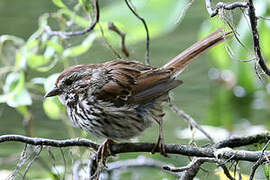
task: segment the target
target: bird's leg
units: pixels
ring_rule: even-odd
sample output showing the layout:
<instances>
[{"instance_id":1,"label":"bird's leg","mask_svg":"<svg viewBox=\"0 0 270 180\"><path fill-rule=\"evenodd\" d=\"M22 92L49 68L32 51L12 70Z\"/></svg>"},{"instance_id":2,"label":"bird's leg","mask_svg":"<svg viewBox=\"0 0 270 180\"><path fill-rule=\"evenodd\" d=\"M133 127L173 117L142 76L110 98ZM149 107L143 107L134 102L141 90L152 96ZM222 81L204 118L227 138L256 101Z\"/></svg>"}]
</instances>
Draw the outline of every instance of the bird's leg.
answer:
<instances>
[{"instance_id":1,"label":"bird's leg","mask_svg":"<svg viewBox=\"0 0 270 180\"><path fill-rule=\"evenodd\" d=\"M97 158L100 163L101 161L103 165L106 166L106 161L107 157L111 155L112 154L111 151L111 145L116 144L116 142L111 139L106 139L99 148L97 152Z\"/></svg>"},{"instance_id":2,"label":"bird's leg","mask_svg":"<svg viewBox=\"0 0 270 180\"><path fill-rule=\"evenodd\" d=\"M166 157L168 157L168 156L165 150L164 143L163 128L163 122L162 117L159 121L155 121L158 123L159 127L159 136L157 142L152 150L151 154L152 153L155 153L155 151L159 150L161 154L162 155Z\"/></svg>"},{"instance_id":3,"label":"bird's leg","mask_svg":"<svg viewBox=\"0 0 270 180\"><path fill-rule=\"evenodd\" d=\"M90 171L89 172L90 176L89 179L94 180L98 180L101 172L102 172L103 168L106 167L106 161L108 156L112 155L111 149L111 145L116 144L116 142L110 139L106 139L99 147L96 154L92 157L91 158L91 162L90 160L89 167Z\"/></svg>"}]
</instances>

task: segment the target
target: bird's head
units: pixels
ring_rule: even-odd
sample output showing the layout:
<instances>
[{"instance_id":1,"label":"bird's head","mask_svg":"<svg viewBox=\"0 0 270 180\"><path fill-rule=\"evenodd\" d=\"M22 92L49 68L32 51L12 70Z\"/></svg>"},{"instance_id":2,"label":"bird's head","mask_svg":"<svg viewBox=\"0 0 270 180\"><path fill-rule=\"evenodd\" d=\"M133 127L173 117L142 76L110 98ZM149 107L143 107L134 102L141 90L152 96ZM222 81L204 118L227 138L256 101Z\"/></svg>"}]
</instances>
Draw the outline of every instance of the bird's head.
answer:
<instances>
[{"instance_id":1,"label":"bird's head","mask_svg":"<svg viewBox=\"0 0 270 180\"><path fill-rule=\"evenodd\" d=\"M67 103L68 99L73 101L75 97L84 91L89 87L92 76L93 70L95 69L94 65L76 65L78 66L73 66L66 69L60 74L55 83L55 84L54 88L47 92L45 96L46 97L59 96L60 100L64 105Z\"/></svg>"}]
</instances>

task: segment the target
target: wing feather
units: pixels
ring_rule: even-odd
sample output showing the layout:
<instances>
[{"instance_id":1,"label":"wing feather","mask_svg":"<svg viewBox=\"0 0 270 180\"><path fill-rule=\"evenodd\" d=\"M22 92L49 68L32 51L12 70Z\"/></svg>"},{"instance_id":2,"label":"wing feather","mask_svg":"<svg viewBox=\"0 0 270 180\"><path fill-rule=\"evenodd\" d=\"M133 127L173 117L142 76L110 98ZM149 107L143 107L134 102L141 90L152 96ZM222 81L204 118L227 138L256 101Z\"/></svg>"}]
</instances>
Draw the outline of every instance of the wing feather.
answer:
<instances>
[{"instance_id":1,"label":"wing feather","mask_svg":"<svg viewBox=\"0 0 270 180\"><path fill-rule=\"evenodd\" d=\"M149 66L135 61L115 60L104 64L104 68L107 70L109 81L106 85L102 87L99 93L99 98L106 100L109 100L118 104L121 100L121 102L129 103L133 104L145 102L145 103L149 102L158 97L166 93L170 90L178 86L183 81L172 79L172 71L167 69L160 69Z\"/></svg>"}]
</instances>

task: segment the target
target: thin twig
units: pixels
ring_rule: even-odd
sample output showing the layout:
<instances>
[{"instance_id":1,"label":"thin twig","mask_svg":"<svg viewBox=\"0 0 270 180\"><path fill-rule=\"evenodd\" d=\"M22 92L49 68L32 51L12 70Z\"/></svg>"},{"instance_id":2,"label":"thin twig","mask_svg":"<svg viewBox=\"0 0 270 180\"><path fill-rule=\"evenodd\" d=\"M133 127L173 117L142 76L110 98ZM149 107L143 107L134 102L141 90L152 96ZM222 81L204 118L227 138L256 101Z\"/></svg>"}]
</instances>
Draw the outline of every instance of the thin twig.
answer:
<instances>
[{"instance_id":1,"label":"thin twig","mask_svg":"<svg viewBox=\"0 0 270 180\"><path fill-rule=\"evenodd\" d=\"M35 151L35 156L34 157L28 164L23 175L23 176L22 180L23 178L24 180L26 175L33 163L39 156L43 148L43 146L39 146L38 145L39 149L37 153ZM33 150L36 151L36 150L37 149ZM35 148L37 148L36 146Z\"/></svg>"},{"instance_id":2,"label":"thin twig","mask_svg":"<svg viewBox=\"0 0 270 180\"><path fill-rule=\"evenodd\" d=\"M220 163L222 164L218 164L223 170L223 171L227 178L231 180L235 180L236 179L232 177L228 169L224 163Z\"/></svg>"},{"instance_id":3,"label":"thin twig","mask_svg":"<svg viewBox=\"0 0 270 180\"><path fill-rule=\"evenodd\" d=\"M121 55L117 52L107 40L104 34L104 32L102 26L99 24L100 31L103 39L108 48L110 49L117 58L121 59Z\"/></svg>"},{"instance_id":4,"label":"thin twig","mask_svg":"<svg viewBox=\"0 0 270 180\"><path fill-rule=\"evenodd\" d=\"M163 169L162 168L167 164L161 161L156 160L142 156L138 156L136 159L132 159L119 161L113 162L108 164L106 169L103 170L108 171L113 171L118 169L125 168L142 167L151 167Z\"/></svg>"},{"instance_id":5,"label":"thin twig","mask_svg":"<svg viewBox=\"0 0 270 180\"><path fill-rule=\"evenodd\" d=\"M199 170L201 165L206 162L215 163L216 163L220 166L221 166L223 170L225 175L231 180L236 180L230 175L229 171L222 161L214 158L193 158L191 162L186 166L182 167L175 167L165 166L162 168L168 171L175 172L183 172L184 170L184 173L181 179L192 179L195 177Z\"/></svg>"},{"instance_id":6,"label":"thin twig","mask_svg":"<svg viewBox=\"0 0 270 180\"><path fill-rule=\"evenodd\" d=\"M52 160L52 165L53 163L52 168L56 169L55 170L55 172L58 177L60 177L60 174L57 168L56 167L56 158L51 150L51 147L46 148L48 149L48 153L50 157Z\"/></svg>"},{"instance_id":7,"label":"thin twig","mask_svg":"<svg viewBox=\"0 0 270 180\"><path fill-rule=\"evenodd\" d=\"M150 37L148 28L145 19L138 15L138 13L133 9L135 8L131 7L129 0L125 0L125 2L128 7L137 18L143 23L146 33L146 47L145 62L148 66L150 63L149 51L150 45Z\"/></svg>"},{"instance_id":8,"label":"thin twig","mask_svg":"<svg viewBox=\"0 0 270 180\"><path fill-rule=\"evenodd\" d=\"M27 147L30 145L26 144L25 144L24 148L20 156L20 158L17 164L16 163L16 168L14 169L12 173L8 178L8 179L12 180L16 178L16 175L21 175L19 171L20 171L23 165L28 161L30 157L28 156L27 155Z\"/></svg>"},{"instance_id":9,"label":"thin twig","mask_svg":"<svg viewBox=\"0 0 270 180\"><path fill-rule=\"evenodd\" d=\"M93 4L95 4L95 12L96 10L94 20L91 24L90 22L90 24L87 28L81 31L71 32L54 31L53 32L49 26L45 26L45 29L47 33L51 36L59 36L63 38L66 38L74 36L83 35L93 30L98 22L99 22L100 13L99 12L100 8L99 10L99 5L98 0L93 0Z\"/></svg>"},{"instance_id":10,"label":"thin twig","mask_svg":"<svg viewBox=\"0 0 270 180\"><path fill-rule=\"evenodd\" d=\"M258 19L266 20L270 20L270 18L261 16L257 16Z\"/></svg>"},{"instance_id":11,"label":"thin twig","mask_svg":"<svg viewBox=\"0 0 270 180\"><path fill-rule=\"evenodd\" d=\"M248 3L248 10L249 18L251 26L252 31L253 43L253 44L255 55L260 66L266 75L270 76L270 70L267 66L261 52L261 49L259 39L259 34L257 28L257 19L255 11L255 6L254 8L253 0L249 0Z\"/></svg>"},{"instance_id":12,"label":"thin twig","mask_svg":"<svg viewBox=\"0 0 270 180\"><path fill-rule=\"evenodd\" d=\"M174 105L170 102L169 101L169 105L172 110L173 111L178 114L178 115L182 117L193 127L194 127L204 134L208 139L214 143L215 142L213 138L197 123L191 116L187 114L182 110L178 108L178 107Z\"/></svg>"},{"instance_id":13,"label":"thin twig","mask_svg":"<svg viewBox=\"0 0 270 180\"><path fill-rule=\"evenodd\" d=\"M211 0L205 0L206 8L210 16L213 17L217 15L218 14L220 9L231 10L232 10L236 8L247 8L248 6L249 5L245 2L235 2L228 4L221 2L217 3L216 5L216 9L212 10Z\"/></svg>"},{"instance_id":14,"label":"thin twig","mask_svg":"<svg viewBox=\"0 0 270 180\"><path fill-rule=\"evenodd\" d=\"M63 161L64 168L63 179L65 179L66 171L66 165L67 165L65 156L62 148L60 146L60 150Z\"/></svg>"},{"instance_id":15,"label":"thin twig","mask_svg":"<svg viewBox=\"0 0 270 180\"><path fill-rule=\"evenodd\" d=\"M270 138L263 148L261 152L260 158L258 160L252 167L252 168L249 180L253 180L255 173L258 167L263 164L266 159L267 161L267 158L265 158L265 151L267 147L268 147L270 143Z\"/></svg>"},{"instance_id":16,"label":"thin twig","mask_svg":"<svg viewBox=\"0 0 270 180\"><path fill-rule=\"evenodd\" d=\"M215 144L213 147L218 149L227 147L232 148L244 146L251 145L257 143L264 143L268 142L268 139L270 139L270 134L268 131L267 133L263 133L255 135L240 137L232 137L228 139L221 141Z\"/></svg>"},{"instance_id":17,"label":"thin twig","mask_svg":"<svg viewBox=\"0 0 270 180\"><path fill-rule=\"evenodd\" d=\"M144 156L139 156L135 159L121 160L114 162L109 163L107 164L107 168L102 169L102 173L112 173L115 171L123 169L141 167L148 167L160 169L164 169L162 168L167 165L165 162L159 161L154 159L148 158ZM74 165L73 166L73 178L75 179L79 179L79 177L78 172L80 171L80 167L83 165L87 165L89 163L86 161L76 161ZM176 176L180 176L180 173L174 173L169 171L165 171L165 172L170 173Z\"/></svg>"},{"instance_id":18,"label":"thin twig","mask_svg":"<svg viewBox=\"0 0 270 180\"><path fill-rule=\"evenodd\" d=\"M126 34L117 28L113 22L108 22L108 29L109 29L117 33L121 38L121 49L125 56L128 57L129 57L129 53L127 49L125 44L125 40Z\"/></svg>"},{"instance_id":19,"label":"thin twig","mask_svg":"<svg viewBox=\"0 0 270 180\"><path fill-rule=\"evenodd\" d=\"M192 0L188 3L187 3L181 12L178 18L177 19L176 24L180 22L181 22L181 21L185 15L188 9L191 7L195 0Z\"/></svg>"}]
</instances>

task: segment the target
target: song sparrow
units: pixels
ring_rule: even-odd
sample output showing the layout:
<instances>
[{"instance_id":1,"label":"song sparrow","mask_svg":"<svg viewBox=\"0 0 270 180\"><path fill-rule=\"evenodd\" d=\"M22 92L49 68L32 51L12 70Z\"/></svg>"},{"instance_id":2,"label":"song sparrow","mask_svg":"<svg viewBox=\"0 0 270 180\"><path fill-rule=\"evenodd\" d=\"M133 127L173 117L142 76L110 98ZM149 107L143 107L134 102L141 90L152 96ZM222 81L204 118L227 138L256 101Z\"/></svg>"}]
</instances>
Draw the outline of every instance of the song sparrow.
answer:
<instances>
[{"instance_id":1,"label":"song sparrow","mask_svg":"<svg viewBox=\"0 0 270 180\"><path fill-rule=\"evenodd\" d=\"M232 36L227 36L232 32L223 32L223 28L220 28L195 44L180 54L162 67L157 68L134 61L123 60L119 59L99 64L78 65L65 69L56 80L55 87L44 96L47 97L58 95L62 104L66 106L67 112L74 125L92 134L110 139L128 139L138 135L156 121L159 125L159 136L157 146L162 153L166 154L163 148L162 120L164 113L162 110L162 103L168 101L168 92L182 83L182 81L176 79L190 61L194 59L212 47Z\"/></svg>"}]
</instances>

